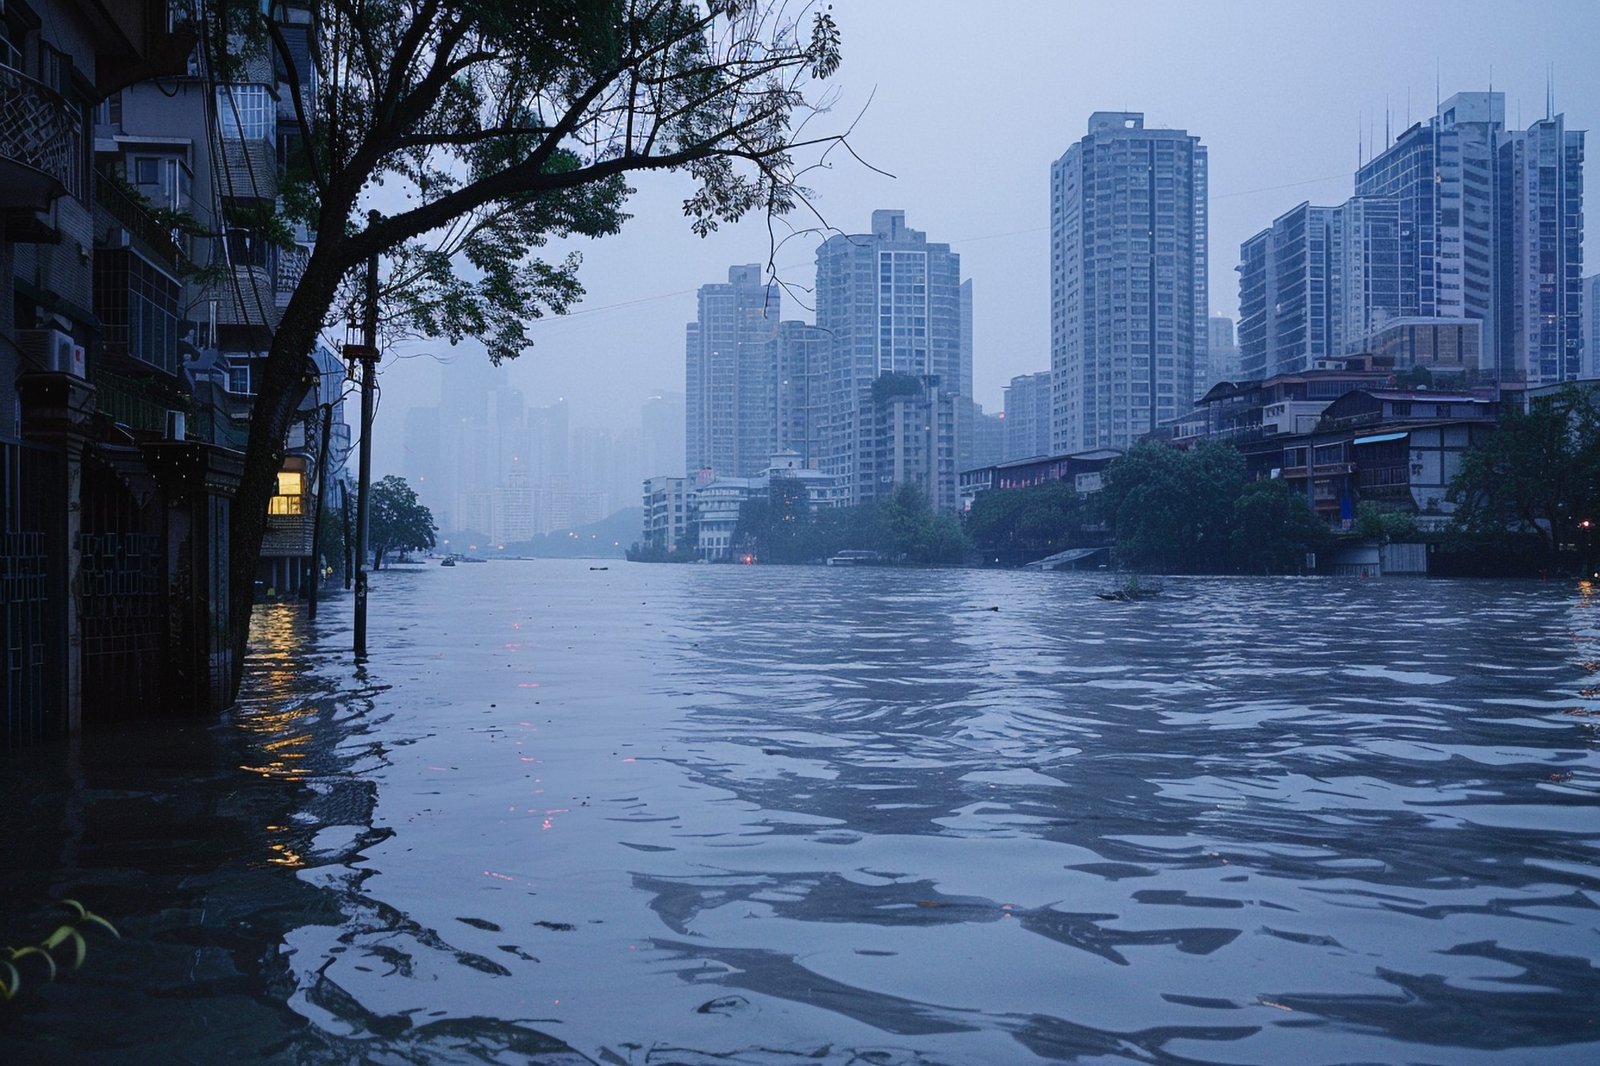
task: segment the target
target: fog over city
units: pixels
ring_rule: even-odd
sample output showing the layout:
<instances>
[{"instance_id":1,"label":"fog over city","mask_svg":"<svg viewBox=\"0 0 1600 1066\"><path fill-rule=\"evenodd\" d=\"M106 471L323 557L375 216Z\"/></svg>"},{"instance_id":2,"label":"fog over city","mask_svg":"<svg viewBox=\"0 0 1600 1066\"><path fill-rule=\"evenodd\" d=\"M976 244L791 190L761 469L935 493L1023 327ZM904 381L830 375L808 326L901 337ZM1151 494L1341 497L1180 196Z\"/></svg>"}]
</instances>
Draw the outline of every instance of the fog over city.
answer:
<instances>
[{"instance_id":1,"label":"fog over city","mask_svg":"<svg viewBox=\"0 0 1600 1066\"><path fill-rule=\"evenodd\" d=\"M815 250L825 233L788 231L825 225L850 234L866 230L874 208L902 209L909 225L960 254L962 277L974 281L974 397L990 414L1002 409L1002 389L1014 375L1049 369L1048 177L1050 164L1085 133L1090 113L1099 110L1142 111L1149 127L1186 129L1209 151L1210 311L1237 315L1239 244L1299 202L1337 204L1351 195L1355 167L1453 93L1492 89L1505 94L1506 126L1518 129L1543 116L1550 96L1569 129L1595 129L1600 113L1600 6L1581 0L1508 6L1471 0L1447 6L1363 2L1324 6L1138 2L1109 7L1038 2L1003 5L837 0L832 7L843 34L844 65L830 83L833 111L812 128L818 134L850 130L849 143L865 164L838 150L805 178L824 220L798 212L777 224L776 267L782 318L810 320ZM684 326L695 318L697 287L726 280L729 266L769 260L768 221L756 216L702 239L692 234L680 206L693 187L685 175L641 176L628 206L634 216L618 237L570 242L583 256L584 298L570 314L534 324L534 348L497 375L474 375L514 386L530 407L566 401L569 426L638 433L641 407L652 393L684 391ZM403 427L407 410L438 403L441 377L482 369L480 344L416 343L385 358L374 446L377 472L406 472ZM1586 241L1586 275L1600 258L1600 239Z\"/></svg>"}]
</instances>

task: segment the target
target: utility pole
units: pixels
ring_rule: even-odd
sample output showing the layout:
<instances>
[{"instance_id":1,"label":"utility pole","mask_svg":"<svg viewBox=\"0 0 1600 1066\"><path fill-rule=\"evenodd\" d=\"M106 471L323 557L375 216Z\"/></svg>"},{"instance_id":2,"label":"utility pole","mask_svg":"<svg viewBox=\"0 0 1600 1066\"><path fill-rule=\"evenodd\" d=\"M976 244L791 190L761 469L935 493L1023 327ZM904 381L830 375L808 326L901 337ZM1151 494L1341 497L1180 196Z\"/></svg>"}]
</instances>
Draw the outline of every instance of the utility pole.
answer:
<instances>
[{"instance_id":1,"label":"utility pole","mask_svg":"<svg viewBox=\"0 0 1600 1066\"><path fill-rule=\"evenodd\" d=\"M322 535L322 523L327 487L326 478L332 419L332 403L322 405L323 419L317 473L317 493L313 516L312 559L313 573L308 595L308 619L314 621L317 615L318 593L323 577L321 559ZM322 382L320 373L317 386L320 392Z\"/></svg>"},{"instance_id":2,"label":"utility pole","mask_svg":"<svg viewBox=\"0 0 1600 1066\"><path fill-rule=\"evenodd\" d=\"M346 345L346 356L361 362L361 413L358 492L356 526L354 636L354 653L361 658L367 654L366 635L368 587L365 565L367 556L369 499L371 472L371 439L374 410L375 369L379 356L377 337L378 297L378 256L376 252L368 260L362 340L358 345Z\"/></svg>"}]
</instances>

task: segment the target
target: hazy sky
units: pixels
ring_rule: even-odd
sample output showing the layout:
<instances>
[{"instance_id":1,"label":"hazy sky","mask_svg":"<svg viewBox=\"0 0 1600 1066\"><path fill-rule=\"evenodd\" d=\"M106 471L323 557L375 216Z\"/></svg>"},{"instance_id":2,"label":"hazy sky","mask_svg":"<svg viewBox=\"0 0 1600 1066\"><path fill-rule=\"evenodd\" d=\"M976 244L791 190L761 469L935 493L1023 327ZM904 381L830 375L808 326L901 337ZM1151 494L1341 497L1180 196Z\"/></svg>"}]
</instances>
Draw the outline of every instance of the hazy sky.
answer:
<instances>
[{"instance_id":1,"label":"hazy sky","mask_svg":"<svg viewBox=\"0 0 1600 1066\"><path fill-rule=\"evenodd\" d=\"M1506 93L1508 126L1543 117L1549 72L1569 129L1600 130L1600 4L1597 0L1307 3L1085 2L956 3L945 0L832 0L843 37L844 63L834 81L833 129L843 129L865 108L850 140L857 152L892 179L845 159L807 179L830 226L862 232L873 208L903 208L908 224L961 253L963 277L974 279L975 398L993 413L1011 376L1049 368L1048 165L1084 134L1091 111L1144 111L1147 124L1197 133L1210 152L1210 309L1236 315L1238 244L1300 201L1334 205L1350 195L1362 139L1382 149L1387 107L1393 134L1433 113L1436 79L1442 94L1493 87ZM580 243L586 297L573 315L534 324L535 347L508 374L534 404L567 399L574 425L633 427L644 398L654 389L683 390L683 325L695 316L695 288L725 278L729 264L766 261L769 246L764 219L751 220L702 240L691 234L680 209L690 185L675 175L642 175L621 236ZM403 409L436 402L441 366L425 353L384 365L382 405L374 445L379 472L397 469ZM776 256L781 277L799 289L813 284L815 236L792 239ZM1600 270L1600 145L1591 140L1586 274ZM413 349L447 359L482 359L481 348L441 344ZM810 320L810 310L785 293L783 316Z\"/></svg>"}]
</instances>

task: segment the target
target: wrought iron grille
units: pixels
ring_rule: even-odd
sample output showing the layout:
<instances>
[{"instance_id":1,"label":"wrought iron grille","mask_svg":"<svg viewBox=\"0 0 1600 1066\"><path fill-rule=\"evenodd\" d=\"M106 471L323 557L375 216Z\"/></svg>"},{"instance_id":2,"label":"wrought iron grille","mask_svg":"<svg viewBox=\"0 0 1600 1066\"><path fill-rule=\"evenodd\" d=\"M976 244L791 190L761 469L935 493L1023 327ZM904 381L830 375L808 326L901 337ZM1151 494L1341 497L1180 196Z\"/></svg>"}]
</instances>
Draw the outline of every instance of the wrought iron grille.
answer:
<instances>
[{"instance_id":1,"label":"wrought iron grille","mask_svg":"<svg viewBox=\"0 0 1600 1066\"><path fill-rule=\"evenodd\" d=\"M0 440L0 580L0 716L0 749L57 737L62 731L59 690L51 684L62 640L50 640L52 621L49 602L50 564L42 521L42 490L59 481L50 475L57 457L44 449Z\"/></svg>"}]
</instances>

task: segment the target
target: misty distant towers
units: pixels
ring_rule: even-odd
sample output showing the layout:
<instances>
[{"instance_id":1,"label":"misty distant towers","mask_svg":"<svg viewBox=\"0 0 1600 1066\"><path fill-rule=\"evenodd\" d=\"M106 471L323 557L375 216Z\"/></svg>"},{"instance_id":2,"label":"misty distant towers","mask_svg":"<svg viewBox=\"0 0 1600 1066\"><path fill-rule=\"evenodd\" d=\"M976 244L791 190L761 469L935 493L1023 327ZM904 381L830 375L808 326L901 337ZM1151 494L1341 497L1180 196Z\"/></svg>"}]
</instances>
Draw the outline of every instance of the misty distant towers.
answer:
<instances>
[{"instance_id":1,"label":"misty distant towers","mask_svg":"<svg viewBox=\"0 0 1600 1066\"><path fill-rule=\"evenodd\" d=\"M797 453L805 465L814 467L822 451L821 430L825 413L827 360L829 348L827 334L816 326L793 320L779 322L777 346L776 452L788 450Z\"/></svg>"},{"instance_id":2,"label":"misty distant towers","mask_svg":"<svg viewBox=\"0 0 1600 1066\"><path fill-rule=\"evenodd\" d=\"M683 474L679 465L685 457L685 406L683 394L657 390L644 402L641 412L643 470Z\"/></svg>"},{"instance_id":3,"label":"misty distant towers","mask_svg":"<svg viewBox=\"0 0 1600 1066\"><path fill-rule=\"evenodd\" d=\"M1207 153L1199 138L1182 130L1146 129L1142 112L1097 112L1090 116L1088 134L1051 165L1051 360L1053 387L1052 452L1062 453L1098 448L1127 448L1143 434L1189 408L1199 361L1207 349Z\"/></svg>"},{"instance_id":4,"label":"misty distant towers","mask_svg":"<svg viewBox=\"0 0 1600 1066\"><path fill-rule=\"evenodd\" d=\"M1003 461L1009 461L1051 455L1052 399L1051 373L1046 370L1032 374L1013 377L1004 391Z\"/></svg>"},{"instance_id":5,"label":"misty distant towers","mask_svg":"<svg viewBox=\"0 0 1600 1066\"><path fill-rule=\"evenodd\" d=\"M1238 380L1241 376L1240 369L1239 350L1235 340L1234 320L1226 316L1214 313L1207 321L1208 338L1206 362L1207 372L1197 380L1197 398L1218 382Z\"/></svg>"},{"instance_id":6,"label":"misty distant towers","mask_svg":"<svg viewBox=\"0 0 1600 1066\"><path fill-rule=\"evenodd\" d=\"M963 346L961 260L946 244L928 243L925 233L907 227L903 210L874 210L869 233L833 236L817 249L816 326L828 336L821 469L840 480L844 502L857 504L888 495L901 483L924 484L934 508L953 509L958 505L956 468L960 453L957 406L965 383L970 381L970 347Z\"/></svg>"},{"instance_id":7,"label":"misty distant towers","mask_svg":"<svg viewBox=\"0 0 1600 1066\"><path fill-rule=\"evenodd\" d=\"M698 317L686 329L686 470L691 477L704 470L725 477L754 477L765 469L777 448L778 338L781 292L764 281L761 267L753 264L729 268L728 282L702 285L698 293Z\"/></svg>"}]
</instances>

